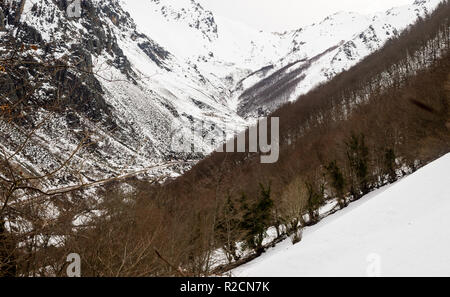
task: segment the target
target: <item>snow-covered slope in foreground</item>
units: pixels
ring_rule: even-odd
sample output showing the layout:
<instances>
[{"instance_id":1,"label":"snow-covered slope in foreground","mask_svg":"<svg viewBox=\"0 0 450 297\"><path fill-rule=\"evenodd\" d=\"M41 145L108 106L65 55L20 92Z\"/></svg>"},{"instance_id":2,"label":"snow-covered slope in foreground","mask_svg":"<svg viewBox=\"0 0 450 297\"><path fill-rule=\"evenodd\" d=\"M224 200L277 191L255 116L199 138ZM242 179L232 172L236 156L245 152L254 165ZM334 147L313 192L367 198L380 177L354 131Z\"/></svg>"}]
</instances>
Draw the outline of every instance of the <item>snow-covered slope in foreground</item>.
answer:
<instances>
[{"instance_id":1,"label":"snow-covered slope in foreground","mask_svg":"<svg viewBox=\"0 0 450 297\"><path fill-rule=\"evenodd\" d=\"M380 276L450 276L450 153L397 183L372 193L352 204L346 209L326 218L315 226L305 230L303 240L294 246L287 240L254 261L235 269L232 273L236 276L367 276L378 270Z\"/></svg>"}]
</instances>

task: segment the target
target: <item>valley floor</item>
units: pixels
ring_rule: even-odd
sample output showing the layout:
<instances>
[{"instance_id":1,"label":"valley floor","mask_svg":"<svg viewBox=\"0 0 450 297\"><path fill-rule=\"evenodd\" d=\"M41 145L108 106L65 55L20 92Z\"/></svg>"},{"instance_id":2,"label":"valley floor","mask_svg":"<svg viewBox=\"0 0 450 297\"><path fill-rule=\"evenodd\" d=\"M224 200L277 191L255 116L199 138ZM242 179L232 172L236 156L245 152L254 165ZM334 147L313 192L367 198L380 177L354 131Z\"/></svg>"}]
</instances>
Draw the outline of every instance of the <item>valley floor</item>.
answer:
<instances>
[{"instance_id":1,"label":"valley floor","mask_svg":"<svg viewBox=\"0 0 450 297\"><path fill-rule=\"evenodd\" d=\"M259 258L232 271L233 276L249 277L272 276L276 277L287 276L450 276L450 153L396 183L373 192L341 211L324 219L316 225L305 229L302 241L294 246L288 239L268 251Z\"/></svg>"}]
</instances>

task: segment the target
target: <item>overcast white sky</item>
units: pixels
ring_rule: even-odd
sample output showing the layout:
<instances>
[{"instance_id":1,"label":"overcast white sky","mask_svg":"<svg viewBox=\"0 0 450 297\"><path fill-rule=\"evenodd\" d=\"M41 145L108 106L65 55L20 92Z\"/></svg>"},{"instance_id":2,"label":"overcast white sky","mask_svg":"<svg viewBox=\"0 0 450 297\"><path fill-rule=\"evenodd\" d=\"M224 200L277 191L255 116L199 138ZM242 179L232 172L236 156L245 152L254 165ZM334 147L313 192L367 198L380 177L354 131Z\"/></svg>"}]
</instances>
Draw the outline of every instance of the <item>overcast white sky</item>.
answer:
<instances>
[{"instance_id":1,"label":"overcast white sky","mask_svg":"<svg viewBox=\"0 0 450 297\"><path fill-rule=\"evenodd\" d=\"M414 0L197 0L206 8L217 14L246 23L259 29L274 31L283 31L289 29L293 29L319 21L329 15L339 11L350 11L362 13L368 13L386 10L392 7L407 4L411 4Z\"/></svg>"}]
</instances>

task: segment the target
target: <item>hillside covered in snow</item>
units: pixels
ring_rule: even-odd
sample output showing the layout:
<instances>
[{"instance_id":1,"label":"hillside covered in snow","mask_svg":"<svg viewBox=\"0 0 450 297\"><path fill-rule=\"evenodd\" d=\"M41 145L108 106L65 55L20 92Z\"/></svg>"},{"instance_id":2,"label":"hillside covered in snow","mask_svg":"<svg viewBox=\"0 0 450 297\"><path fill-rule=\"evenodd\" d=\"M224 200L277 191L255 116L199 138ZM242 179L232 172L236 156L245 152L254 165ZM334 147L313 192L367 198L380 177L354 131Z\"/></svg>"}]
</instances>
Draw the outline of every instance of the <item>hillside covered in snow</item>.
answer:
<instances>
[{"instance_id":1,"label":"hillside covered in snow","mask_svg":"<svg viewBox=\"0 0 450 297\"><path fill-rule=\"evenodd\" d=\"M398 182L375 191L353 203L349 207L326 218L316 225L305 229L302 241L294 246L289 239L268 250L261 257L232 271L232 275L257 277L266 276L389 276L450 276L450 256L448 252L450 245L450 216L450 196L449 192L450 174L450 153Z\"/></svg>"}]
</instances>

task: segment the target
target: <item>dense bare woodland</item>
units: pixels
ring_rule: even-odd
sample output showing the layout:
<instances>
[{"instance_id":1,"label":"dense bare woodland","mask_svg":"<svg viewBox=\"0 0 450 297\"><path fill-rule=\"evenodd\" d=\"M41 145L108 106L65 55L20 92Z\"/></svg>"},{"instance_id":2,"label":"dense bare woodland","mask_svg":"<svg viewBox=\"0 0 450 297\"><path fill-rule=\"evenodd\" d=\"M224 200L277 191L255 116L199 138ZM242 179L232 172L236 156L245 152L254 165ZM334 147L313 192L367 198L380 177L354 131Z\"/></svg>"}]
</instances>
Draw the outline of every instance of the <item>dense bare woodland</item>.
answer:
<instances>
[{"instance_id":1,"label":"dense bare woodland","mask_svg":"<svg viewBox=\"0 0 450 297\"><path fill-rule=\"evenodd\" d=\"M337 199L341 209L372 190L392 182L450 151L450 2L444 1L435 12L423 19L355 66L292 103L286 104L271 115L280 118L280 160L274 164L260 164L258 155L247 153L214 153L179 178L160 184L131 178L125 182L135 190L125 192L123 181L110 182L105 188L96 189L100 205L85 198L82 187L45 192L41 186L49 176L33 176L12 164L10 154L2 152L0 190L0 276L64 276L66 272L66 256L72 252L82 255L83 276L201 276L224 274L231 268L261 254L267 247L264 240L267 229L275 226L278 241L291 236L294 243L301 241L301 229L320 220L319 207L331 199ZM1 121L22 121L21 108L31 108L25 104L28 92L33 92L35 83L18 91L10 88L9 78L20 79L20 67L28 62L11 59L0 63L0 88L2 97L8 92L19 94L13 107L1 98ZM54 62L35 66L42 83L56 78L68 66ZM47 202L59 204L65 212L55 216L42 211ZM61 100L69 100L75 88L73 84L61 84ZM78 149L89 149L89 131L82 131ZM91 219L74 227L71 221L81 213ZM228 263L217 263L217 250L224 252ZM59 107L61 102L46 102L46 109L51 110ZM24 141L36 129L31 126L24 134ZM61 168L54 168L54 175L68 164L63 161ZM96 75L88 69L80 68L88 75Z\"/></svg>"}]
</instances>

